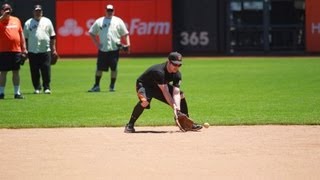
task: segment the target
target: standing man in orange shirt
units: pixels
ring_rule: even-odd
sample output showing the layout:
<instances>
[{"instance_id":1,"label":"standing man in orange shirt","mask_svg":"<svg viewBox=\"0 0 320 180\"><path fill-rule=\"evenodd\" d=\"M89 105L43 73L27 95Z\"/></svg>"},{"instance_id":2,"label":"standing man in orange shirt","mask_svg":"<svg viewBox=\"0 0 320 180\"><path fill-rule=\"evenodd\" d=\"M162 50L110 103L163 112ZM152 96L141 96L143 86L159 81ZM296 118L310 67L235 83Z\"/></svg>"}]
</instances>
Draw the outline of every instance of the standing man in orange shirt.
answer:
<instances>
[{"instance_id":1,"label":"standing man in orange shirt","mask_svg":"<svg viewBox=\"0 0 320 180\"><path fill-rule=\"evenodd\" d=\"M6 79L8 71L12 71L13 75L12 79L14 87L14 99L24 99L20 91L20 78L19 71L23 56L25 57L27 53L25 40L21 23L17 17L11 16L12 10L11 6L8 4L3 4L1 8L0 25L0 99L4 99L5 94L4 92L6 83Z\"/></svg>"}]
</instances>

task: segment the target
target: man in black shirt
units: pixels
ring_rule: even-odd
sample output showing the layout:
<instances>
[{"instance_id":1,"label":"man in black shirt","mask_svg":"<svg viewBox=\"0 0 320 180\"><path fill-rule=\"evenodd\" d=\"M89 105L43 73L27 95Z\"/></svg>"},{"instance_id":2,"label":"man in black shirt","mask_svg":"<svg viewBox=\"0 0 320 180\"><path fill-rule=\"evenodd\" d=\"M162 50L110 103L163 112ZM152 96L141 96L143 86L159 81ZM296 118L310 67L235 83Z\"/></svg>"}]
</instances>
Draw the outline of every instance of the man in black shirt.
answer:
<instances>
[{"instance_id":1,"label":"man in black shirt","mask_svg":"<svg viewBox=\"0 0 320 180\"><path fill-rule=\"evenodd\" d=\"M188 116L188 109L186 100L182 91L180 91L181 78L181 74L179 69L182 65L182 55L177 52L171 52L168 57L168 59L165 63L153 65L148 69L137 79L136 86L137 95L139 99L139 101L134 108L130 119L124 130L125 133L135 133L134 125L139 116L143 113L144 109L150 109L150 103L153 98L157 99L171 106L173 110L175 115L180 111ZM203 127L201 125L193 124L193 130L196 131L201 129Z\"/></svg>"}]
</instances>

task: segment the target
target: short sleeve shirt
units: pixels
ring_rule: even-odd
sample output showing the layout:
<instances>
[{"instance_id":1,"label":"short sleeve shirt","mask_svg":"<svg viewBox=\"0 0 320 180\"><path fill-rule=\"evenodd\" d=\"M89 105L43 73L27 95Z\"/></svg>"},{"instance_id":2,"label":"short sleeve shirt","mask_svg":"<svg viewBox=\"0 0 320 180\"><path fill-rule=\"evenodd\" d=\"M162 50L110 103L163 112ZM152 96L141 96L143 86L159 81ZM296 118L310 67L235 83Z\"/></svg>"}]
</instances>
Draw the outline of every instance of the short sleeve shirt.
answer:
<instances>
[{"instance_id":1,"label":"short sleeve shirt","mask_svg":"<svg viewBox=\"0 0 320 180\"><path fill-rule=\"evenodd\" d=\"M105 52L118 50L117 44L119 44L121 40L121 37L129 33L126 27L124 22L120 18L116 16L112 16L112 18L101 17L96 20L89 30L89 33L95 35L99 35L100 43L102 44L102 48L100 50Z\"/></svg>"},{"instance_id":2,"label":"short sleeve shirt","mask_svg":"<svg viewBox=\"0 0 320 180\"><path fill-rule=\"evenodd\" d=\"M0 21L0 52L21 52L21 43L22 43L21 39L20 34L22 34L23 28L22 30L21 22L17 17L11 16L7 19Z\"/></svg>"},{"instance_id":3,"label":"short sleeve shirt","mask_svg":"<svg viewBox=\"0 0 320 180\"><path fill-rule=\"evenodd\" d=\"M42 53L46 52L51 51L50 46L50 37L54 36L56 35L54 29L53 25L50 19L49 19L45 17L41 17L39 21L38 21L33 18L28 19L25 23L24 28L24 35L27 40L28 38L28 51L34 53Z\"/></svg>"},{"instance_id":4,"label":"short sleeve shirt","mask_svg":"<svg viewBox=\"0 0 320 180\"><path fill-rule=\"evenodd\" d=\"M162 84L167 84L172 83L172 85L176 87L180 87L180 85L182 77L180 72L179 71L175 73L170 73L167 71L166 64L168 63L163 63L161 64L153 65L142 74L137 80L137 81L141 83L145 86L154 88Z\"/></svg>"}]
</instances>

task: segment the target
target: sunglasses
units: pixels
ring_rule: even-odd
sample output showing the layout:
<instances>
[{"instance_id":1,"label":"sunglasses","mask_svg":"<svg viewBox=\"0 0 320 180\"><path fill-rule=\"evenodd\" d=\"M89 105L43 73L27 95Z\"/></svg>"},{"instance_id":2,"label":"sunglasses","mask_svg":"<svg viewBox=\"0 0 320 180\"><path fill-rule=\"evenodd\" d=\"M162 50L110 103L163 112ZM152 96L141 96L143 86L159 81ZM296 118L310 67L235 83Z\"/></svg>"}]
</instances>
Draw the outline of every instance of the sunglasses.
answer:
<instances>
[{"instance_id":1,"label":"sunglasses","mask_svg":"<svg viewBox=\"0 0 320 180\"><path fill-rule=\"evenodd\" d=\"M107 9L107 12L113 12L115 10L111 9Z\"/></svg>"},{"instance_id":2,"label":"sunglasses","mask_svg":"<svg viewBox=\"0 0 320 180\"><path fill-rule=\"evenodd\" d=\"M181 67L183 65L181 64L177 64L170 62L173 66L177 67Z\"/></svg>"}]
</instances>

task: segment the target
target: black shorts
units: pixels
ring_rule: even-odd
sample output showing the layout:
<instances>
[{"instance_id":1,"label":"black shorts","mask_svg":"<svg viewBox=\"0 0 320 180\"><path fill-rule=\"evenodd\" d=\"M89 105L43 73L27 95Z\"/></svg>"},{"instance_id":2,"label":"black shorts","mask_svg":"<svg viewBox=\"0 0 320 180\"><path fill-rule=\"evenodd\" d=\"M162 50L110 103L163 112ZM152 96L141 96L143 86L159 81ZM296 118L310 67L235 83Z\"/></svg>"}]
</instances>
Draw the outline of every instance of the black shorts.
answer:
<instances>
[{"instance_id":1,"label":"black shorts","mask_svg":"<svg viewBox=\"0 0 320 180\"><path fill-rule=\"evenodd\" d=\"M0 52L0 71L6 71L19 70L20 68L21 57L21 53L19 52Z\"/></svg>"},{"instance_id":2,"label":"black shorts","mask_svg":"<svg viewBox=\"0 0 320 180\"><path fill-rule=\"evenodd\" d=\"M141 82L137 82L136 85L136 90L137 94L140 94L147 98L148 103L149 101L149 106L146 108L149 109L150 107L150 103L153 97L154 98L158 100L167 104L169 104L168 103L163 94L160 88L158 87L152 87L144 86ZM168 85L169 93L170 93L172 97L173 94L173 85L169 84ZM181 94L184 92L180 91L180 95Z\"/></svg>"},{"instance_id":3,"label":"black shorts","mask_svg":"<svg viewBox=\"0 0 320 180\"><path fill-rule=\"evenodd\" d=\"M116 51L103 52L99 50L98 52L97 65L97 70L102 71L108 71L110 67L111 71L115 71L117 70L117 66L119 58L119 52L118 50Z\"/></svg>"}]
</instances>

